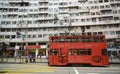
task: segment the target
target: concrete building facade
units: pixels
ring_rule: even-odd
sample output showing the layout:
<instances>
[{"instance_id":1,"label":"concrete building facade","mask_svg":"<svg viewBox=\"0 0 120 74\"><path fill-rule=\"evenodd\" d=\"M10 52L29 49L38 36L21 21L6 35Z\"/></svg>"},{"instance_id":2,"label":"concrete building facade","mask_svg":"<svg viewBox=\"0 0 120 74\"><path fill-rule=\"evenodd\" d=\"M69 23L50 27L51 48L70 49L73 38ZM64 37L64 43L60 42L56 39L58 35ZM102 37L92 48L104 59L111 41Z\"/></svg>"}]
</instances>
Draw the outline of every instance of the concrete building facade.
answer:
<instances>
[{"instance_id":1,"label":"concrete building facade","mask_svg":"<svg viewBox=\"0 0 120 74\"><path fill-rule=\"evenodd\" d=\"M120 0L0 0L0 43L4 42L9 44L8 48L12 47L15 51L15 56L20 55L24 55L20 52L23 51L24 54L25 46L33 46L40 45L40 48L36 48L32 49L29 50L29 53L33 54L37 57L40 54L47 55L47 51L49 46L49 36L56 35L54 36L64 35L70 33L72 34L70 35L85 35L83 34L90 35L94 34L98 35L101 34L106 36L107 42L107 46L109 54L110 55L108 56L113 55L116 57L120 55Z\"/></svg>"}]
</instances>

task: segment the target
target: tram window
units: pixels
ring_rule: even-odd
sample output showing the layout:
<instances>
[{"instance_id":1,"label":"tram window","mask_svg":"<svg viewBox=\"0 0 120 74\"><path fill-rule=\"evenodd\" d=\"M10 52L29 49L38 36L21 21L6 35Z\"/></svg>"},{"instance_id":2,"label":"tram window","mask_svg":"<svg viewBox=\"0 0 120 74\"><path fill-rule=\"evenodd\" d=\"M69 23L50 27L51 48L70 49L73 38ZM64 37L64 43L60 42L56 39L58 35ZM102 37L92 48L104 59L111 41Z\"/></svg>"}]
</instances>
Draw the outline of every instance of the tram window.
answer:
<instances>
[{"instance_id":1,"label":"tram window","mask_svg":"<svg viewBox=\"0 0 120 74\"><path fill-rule=\"evenodd\" d=\"M58 51L59 50L54 50L53 54L54 52L54 55L57 55Z\"/></svg>"},{"instance_id":2,"label":"tram window","mask_svg":"<svg viewBox=\"0 0 120 74\"><path fill-rule=\"evenodd\" d=\"M51 41L52 42L55 40L52 38Z\"/></svg>"},{"instance_id":3,"label":"tram window","mask_svg":"<svg viewBox=\"0 0 120 74\"><path fill-rule=\"evenodd\" d=\"M52 55L53 51L52 53L52 50L49 50L49 55Z\"/></svg>"},{"instance_id":4,"label":"tram window","mask_svg":"<svg viewBox=\"0 0 120 74\"><path fill-rule=\"evenodd\" d=\"M80 54L79 53L79 51L77 50L73 50L73 54L76 55Z\"/></svg>"},{"instance_id":5,"label":"tram window","mask_svg":"<svg viewBox=\"0 0 120 74\"><path fill-rule=\"evenodd\" d=\"M81 42L84 42L84 38L81 38Z\"/></svg>"},{"instance_id":6,"label":"tram window","mask_svg":"<svg viewBox=\"0 0 120 74\"><path fill-rule=\"evenodd\" d=\"M64 38L60 38L60 42L64 42L66 40Z\"/></svg>"},{"instance_id":7,"label":"tram window","mask_svg":"<svg viewBox=\"0 0 120 74\"><path fill-rule=\"evenodd\" d=\"M94 38L94 42L99 42L99 38Z\"/></svg>"},{"instance_id":8,"label":"tram window","mask_svg":"<svg viewBox=\"0 0 120 74\"><path fill-rule=\"evenodd\" d=\"M102 55L107 55L107 49L102 49Z\"/></svg>"},{"instance_id":9,"label":"tram window","mask_svg":"<svg viewBox=\"0 0 120 74\"><path fill-rule=\"evenodd\" d=\"M60 41L56 38L57 39L53 39L53 42L57 42Z\"/></svg>"},{"instance_id":10,"label":"tram window","mask_svg":"<svg viewBox=\"0 0 120 74\"><path fill-rule=\"evenodd\" d=\"M82 55L86 55L86 50L84 49L80 49L80 53L78 54Z\"/></svg>"},{"instance_id":11,"label":"tram window","mask_svg":"<svg viewBox=\"0 0 120 74\"><path fill-rule=\"evenodd\" d=\"M73 42L77 42L79 40L77 38L73 38L72 40Z\"/></svg>"},{"instance_id":12,"label":"tram window","mask_svg":"<svg viewBox=\"0 0 120 74\"><path fill-rule=\"evenodd\" d=\"M85 38L85 42L89 42L89 38Z\"/></svg>"},{"instance_id":13,"label":"tram window","mask_svg":"<svg viewBox=\"0 0 120 74\"><path fill-rule=\"evenodd\" d=\"M100 38L100 41L103 42L104 42L104 38Z\"/></svg>"},{"instance_id":14,"label":"tram window","mask_svg":"<svg viewBox=\"0 0 120 74\"><path fill-rule=\"evenodd\" d=\"M88 42L88 38L82 38L82 42Z\"/></svg>"},{"instance_id":15,"label":"tram window","mask_svg":"<svg viewBox=\"0 0 120 74\"><path fill-rule=\"evenodd\" d=\"M91 42L90 38L88 38L88 42Z\"/></svg>"},{"instance_id":16,"label":"tram window","mask_svg":"<svg viewBox=\"0 0 120 74\"><path fill-rule=\"evenodd\" d=\"M71 39L70 38L66 38L65 41L67 42L71 42Z\"/></svg>"},{"instance_id":17,"label":"tram window","mask_svg":"<svg viewBox=\"0 0 120 74\"><path fill-rule=\"evenodd\" d=\"M68 54L68 55L72 55L72 49L69 49Z\"/></svg>"},{"instance_id":18,"label":"tram window","mask_svg":"<svg viewBox=\"0 0 120 74\"><path fill-rule=\"evenodd\" d=\"M56 39L56 42L59 42L59 39Z\"/></svg>"},{"instance_id":19,"label":"tram window","mask_svg":"<svg viewBox=\"0 0 120 74\"><path fill-rule=\"evenodd\" d=\"M93 38L90 38L90 42L93 42Z\"/></svg>"},{"instance_id":20,"label":"tram window","mask_svg":"<svg viewBox=\"0 0 120 74\"><path fill-rule=\"evenodd\" d=\"M77 48L77 55L79 55L79 50Z\"/></svg>"},{"instance_id":21,"label":"tram window","mask_svg":"<svg viewBox=\"0 0 120 74\"><path fill-rule=\"evenodd\" d=\"M88 55L91 55L92 52L91 49L88 49Z\"/></svg>"},{"instance_id":22,"label":"tram window","mask_svg":"<svg viewBox=\"0 0 120 74\"><path fill-rule=\"evenodd\" d=\"M79 40L81 43L83 41L81 37Z\"/></svg>"}]
</instances>

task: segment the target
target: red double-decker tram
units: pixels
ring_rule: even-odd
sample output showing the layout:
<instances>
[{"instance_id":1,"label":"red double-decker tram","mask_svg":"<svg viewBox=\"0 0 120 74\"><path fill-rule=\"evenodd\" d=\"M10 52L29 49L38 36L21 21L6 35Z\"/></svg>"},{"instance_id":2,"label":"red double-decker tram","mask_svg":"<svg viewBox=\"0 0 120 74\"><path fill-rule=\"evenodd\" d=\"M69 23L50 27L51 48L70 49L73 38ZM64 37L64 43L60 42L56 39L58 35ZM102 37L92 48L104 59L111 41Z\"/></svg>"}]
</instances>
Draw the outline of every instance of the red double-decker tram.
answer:
<instances>
[{"instance_id":1,"label":"red double-decker tram","mask_svg":"<svg viewBox=\"0 0 120 74\"><path fill-rule=\"evenodd\" d=\"M108 66L109 64L107 52L106 45L106 41L105 36L89 36L85 35L83 36L51 36L50 39L49 54L49 65L62 65L60 66L71 64L89 64L95 66Z\"/></svg>"}]
</instances>

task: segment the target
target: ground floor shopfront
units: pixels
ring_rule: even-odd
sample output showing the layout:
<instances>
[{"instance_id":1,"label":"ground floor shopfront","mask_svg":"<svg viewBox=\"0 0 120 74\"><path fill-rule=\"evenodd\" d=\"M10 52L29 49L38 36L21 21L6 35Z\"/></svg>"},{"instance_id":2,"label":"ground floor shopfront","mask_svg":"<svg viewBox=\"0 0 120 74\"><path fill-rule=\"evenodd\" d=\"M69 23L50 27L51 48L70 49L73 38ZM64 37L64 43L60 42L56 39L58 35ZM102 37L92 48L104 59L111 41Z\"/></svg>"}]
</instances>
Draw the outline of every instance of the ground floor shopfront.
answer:
<instances>
[{"instance_id":1,"label":"ground floor shopfront","mask_svg":"<svg viewBox=\"0 0 120 74\"><path fill-rule=\"evenodd\" d=\"M24 50L15 49L14 57L15 56L32 56L37 58L41 58L44 57L44 58L48 56L48 50L45 46L43 47L44 46L34 45L28 45L30 46L26 46L25 45Z\"/></svg>"},{"instance_id":2,"label":"ground floor shopfront","mask_svg":"<svg viewBox=\"0 0 120 74\"><path fill-rule=\"evenodd\" d=\"M46 56L47 52L46 49L28 49L28 55L30 55L34 56L38 58L40 58L44 56Z\"/></svg>"},{"instance_id":3,"label":"ground floor shopfront","mask_svg":"<svg viewBox=\"0 0 120 74\"><path fill-rule=\"evenodd\" d=\"M119 58L120 60L120 49L109 49L108 47L108 54L109 58Z\"/></svg>"},{"instance_id":4,"label":"ground floor shopfront","mask_svg":"<svg viewBox=\"0 0 120 74\"><path fill-rule=\"evenodd\" d=\"M44 43L44 45L39 43L35 43L34 45L30 45L28 42L28 44L22 43L18 45L17 43L16 46L12 47L8 47L5 53L6 56L11 57L22 56L26 56L26 49L27 51L27 56L31 55L37 58L39 58L44 57L42 58L47 57L48 57L48 52L49 46L48 48L49 44L48 43ZM113 42L118 42L113 44L117 46L111 47L106 48L108 49L108 56L114 58L120 58L120 41L115 41ZM2 55L2 51L0 48L0 57ZM24 48L20 47L23 46L24 46ZM11 43L10 45L12 45Z\"/></svg>"},{"instance_id":5,"label":"ground floor shopfront","mask_svg":"<svg viewBox=\"0 0 120 74\"><path fill-rule=\"evenodd\" d=\"M4 51L3 52L0 48L0 58L1 56L8 57L14 57L14 48L13 47L9 47Z\"/></svg>"}]
</instances>

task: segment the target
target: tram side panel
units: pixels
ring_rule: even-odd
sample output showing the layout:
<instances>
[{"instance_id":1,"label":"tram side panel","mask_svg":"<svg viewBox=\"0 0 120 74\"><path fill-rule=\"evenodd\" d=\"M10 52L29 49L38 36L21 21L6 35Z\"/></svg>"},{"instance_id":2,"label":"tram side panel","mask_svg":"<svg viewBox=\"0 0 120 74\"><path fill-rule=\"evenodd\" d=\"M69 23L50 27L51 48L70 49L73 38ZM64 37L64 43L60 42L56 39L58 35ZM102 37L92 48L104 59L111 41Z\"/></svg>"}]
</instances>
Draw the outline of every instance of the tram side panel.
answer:
<instances>
[{"instance_id":1,"label":"tram side panel","mask_svg":"<svg viewBox=\"0 0 120 74\"><path fill-rule=\"evenodd\" d=\"M80 44L76 43L70 45L74 47L69 47L68 50L68 63L69 63L73 64L71 63L76 64L85 64L88 63L86 64L90 63L90 55L87 54L87 51L89 47L87 47L87 45L83 43L78 43ZM70 54L70 52L71 52L71 53Z\"/></svg>"}]
</instances>

